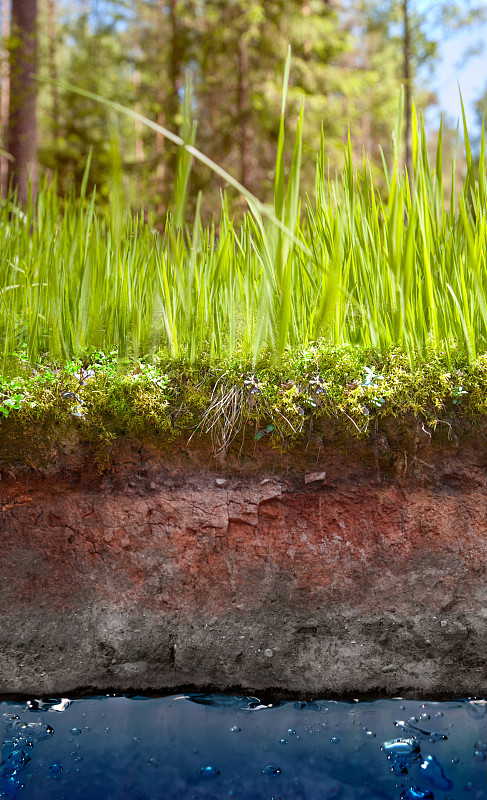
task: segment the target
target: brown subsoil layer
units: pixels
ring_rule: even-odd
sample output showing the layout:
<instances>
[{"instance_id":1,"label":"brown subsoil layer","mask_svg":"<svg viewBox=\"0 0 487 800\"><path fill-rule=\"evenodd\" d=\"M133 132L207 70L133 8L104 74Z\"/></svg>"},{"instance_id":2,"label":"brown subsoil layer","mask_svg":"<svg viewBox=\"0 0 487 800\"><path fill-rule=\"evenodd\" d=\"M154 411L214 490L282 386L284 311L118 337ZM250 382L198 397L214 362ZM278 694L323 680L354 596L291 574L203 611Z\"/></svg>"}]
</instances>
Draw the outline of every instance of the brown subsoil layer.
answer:
<instances>
[{"instance_id":1,"label":"brown subsoil layer","mask_svg":"<svg viewBox=\"0 0 487 800\"><path fill-rule=\"evenodd\" d=\"M331 449L297 456L269 452L218 467L206 448L163 452L121 440L109 468L100 474L88 444L42 470L20 466L3 471L0 483L0 573L1 577L0 694L48 695L107 690L170 691L184 687L310 696L371 694L431 696L487 694L487 451L473 444L432 446L425 443L420 458L398 453L386 469L376 455L358 444L346 453Z\"/></svg>"}]
</instances>

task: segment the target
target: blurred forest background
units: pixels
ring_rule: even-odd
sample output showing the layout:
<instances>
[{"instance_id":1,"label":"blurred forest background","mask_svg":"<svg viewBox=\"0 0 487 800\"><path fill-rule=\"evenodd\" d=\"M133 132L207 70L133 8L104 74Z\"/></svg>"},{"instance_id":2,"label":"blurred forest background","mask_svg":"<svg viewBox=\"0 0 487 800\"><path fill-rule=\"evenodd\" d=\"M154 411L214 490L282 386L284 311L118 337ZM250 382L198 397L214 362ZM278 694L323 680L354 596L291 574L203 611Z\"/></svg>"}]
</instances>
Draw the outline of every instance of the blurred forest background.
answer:
<instances>
[{"instance_id":1,"label":"blurred forest background","mask_svg":"<svg viewBox=\"0 0 487 800\"><path fill-rule=\"evenodd\" d=\"M313 190L315 164L322 128L331 173L343 163L343 147L350 129L354 154L361 160L364 151L380 184L382 150L389 159L400 88L405 88L406 117L409 121L412 96L423 113L437 104L437 98L429 85L442 37L486 19L486 0L424 3L413 0L97 0L2 0L1 119L3 146L0 177L4 194L10 178L17 183L21 199L26 200L25 173L30 172L35 190L37 174L56 175L61 195L80 185L90 151L92 155L88 189L96 185L100 203L108 202L115 181L122 181L124 201L135 210L151 207L162 221L173 196L178 147L135 120L108 112L107 108L56 84L60 81L86 89L131 108L189 139L191 126L183 121L182 104L191 86L191 111L196 127L196 146L224 167L262 200L268 200L272 191L284 64L289 43L293 53L288 99L287 123L292 133L303 95L305 99L305 115L302 186L305 193ZM205 217L218 207L222 182L204 166L195 163L191 179L191 197L203 190ZM457 128L446 123L443 130L444 164L451 164ZM407 123L401 145L405 164L410 164L410 131ZM479 118L487 108L487 92L477 100Z\"/></svg>"}]
</instances>

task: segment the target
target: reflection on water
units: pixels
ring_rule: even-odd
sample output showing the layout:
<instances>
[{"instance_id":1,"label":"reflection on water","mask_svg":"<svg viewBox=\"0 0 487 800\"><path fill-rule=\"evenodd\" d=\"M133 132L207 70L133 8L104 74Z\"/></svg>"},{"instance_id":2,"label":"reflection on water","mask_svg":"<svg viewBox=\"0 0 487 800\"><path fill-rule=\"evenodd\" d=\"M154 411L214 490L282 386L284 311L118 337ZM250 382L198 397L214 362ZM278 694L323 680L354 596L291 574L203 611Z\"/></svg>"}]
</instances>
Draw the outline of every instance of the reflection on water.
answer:
<instances>
[{"instance_id":1,"label":"reflection on water","mask_svg":"<svg viewBox=\"0 0 487 800\"><path fill-rule=\"evenodd\" d=\"M29 800L220 800L231 797L243 800L324 800L328 798L380 800L462 800L487 800L486 761L486 700L470 700L446 702L383 700L358 702L330 701L263 703L258 698L205 694L193 694L158 698L106 696L72 700L61 698L0 703L2 747L0 797Z\"/></svg>"}]
</instances>

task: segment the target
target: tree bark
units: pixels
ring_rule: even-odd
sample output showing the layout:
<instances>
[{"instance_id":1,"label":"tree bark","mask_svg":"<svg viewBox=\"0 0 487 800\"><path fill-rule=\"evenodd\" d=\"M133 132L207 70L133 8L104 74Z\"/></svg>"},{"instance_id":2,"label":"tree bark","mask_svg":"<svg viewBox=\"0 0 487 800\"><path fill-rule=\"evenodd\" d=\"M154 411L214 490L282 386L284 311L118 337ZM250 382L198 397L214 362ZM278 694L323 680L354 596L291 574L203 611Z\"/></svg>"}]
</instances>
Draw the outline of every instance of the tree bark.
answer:
<instances>
[{"instance_id":1,"label":"tree bark","mask_svg":"<svg viewBox=\"0 0 487 800\"><path fill-rule=\"evenodd\" d=\"M8 152L8 129L9 107L10 85L10 72L8 42L10 35L10 0L2 0L1 19L2 52L1 57L1 93L0 116L2 135L2 147L5 152ZM2 196L6 196L8 185L8 160L6 156L0 157L0 187Z\"/></svg>"},{"instance_id":2,"label":"tree bark","mask_svg":"<svg viewBox=\"0 0 487 800\"><path fill-rule=\"evenodd\" d=\"M239 36L238 47L238 109L240 157L240 181L245 187L249 186L251 167L250 157L249 124L249 57L247 45L243 33Z\"/></svg>"},{"instance_id":3,"label":"tree bark","mask_svg":"<svg viewBox=\"0 0 487 800\"><path fill-rule=\"evenodd\" d=\"M156 132L156 182L155 191L157 199L157 216L161 222L165 211L164 199L166 188L165 140L162 134ZM166 127L166 118L165 114L166 100L164 69L161 69L158 79L156 94L156 98L158 110L157 115L157 124L162 127ZM164 0L158 0L157 7L157 37L159 57L162 58L166 45L164 33Z\"/></svg>"},{"instance_id":4,"label":"tree bark","mask_svg":"<svg viewBox=\"0 0 487 800\"><path fill-rule=\"evenodd\" d=\"M403 76L404 80L405 102L405 126L404 130L405 162L410 181L412 177L411 134L411 64L410 41L409 8L409 4L408 0L403 0L403 47L404 69Z\"/></svg>"},{"instance_id":5,"label":"tree bark","mask_svg":"<svg viewBox=\"0 0 487 800\"><path fill-rule=\"evenodd\" d=\"M144 161L143 123L137 117L134 121L135 135L135 160L138 176ZM142 114L142 106L140 100L140 92L141 80L140 71L136 68L135 68L132 75L134 88L135 99L135 103L134 107L137 114ZM139 185L139 190L142 188Z\"/></svg>"},{"instance_id":6,"label":"tree bark","mask_svg":"<svg viewBox=\"0 0 487 800\"><path fill-rule=\"evenodd\" d=\"M35 76L37 64L37 0L12 0L12 35L14 43L11 50L10 65L11 76L8 136L8 149L13 159L9 164L9 175L18 191L19 200L23 203L27 204L30 181L32 199L37 194L38 186L37 135L36 107L37 91Z\"/></svg>"},{"instance_id":7,"label":"tree bark","mask_svg":"<svg viewBox=\"0 0 487 800\"><path fill-rule=\"evenodd\" d=\"M59 91L56 82L58 78L57 68L56 49L56 0L48 0L49 40L49 75L53 83L51 87L52 97L52 125L54 141L56 144L59 136Z\"/></svg>"},{"instance_id":8,"label":"tree bark","mask_svg":"<svg viewBox=\"0 0 487 800\"><path fill-rule=\"evenodd\" d=\"M168 127L175 132L177 132L177 123L180 107L180 98L179 94L181 87L181 78L183 55L181 44L181 33L178 18L177 0L170 0L169 4L170 24L171 45L170 54L170 62L168 66L169 78L168 82L169 88L167 99L168 121ZM168 201L172 191L174 191L177 170L178 154L178 150L172 145L169 160L169 171L166 196Z\"/></svg>"}]
</instances>

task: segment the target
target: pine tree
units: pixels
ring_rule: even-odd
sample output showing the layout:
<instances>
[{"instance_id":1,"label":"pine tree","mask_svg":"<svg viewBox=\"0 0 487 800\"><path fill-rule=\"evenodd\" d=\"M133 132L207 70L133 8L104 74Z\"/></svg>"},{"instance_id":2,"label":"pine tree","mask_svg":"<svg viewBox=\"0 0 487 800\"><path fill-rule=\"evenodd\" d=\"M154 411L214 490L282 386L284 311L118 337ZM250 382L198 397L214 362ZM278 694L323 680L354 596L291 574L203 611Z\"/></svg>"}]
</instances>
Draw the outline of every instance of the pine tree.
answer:
<instances>
[{"instance_id":1,"label":"pine tree","mask_svg":"<svg viewBox=\"0 0 487 800\"><path fill-rule=\"evenodd\" d=\"M88 191L97 186L99 199L108 198L110 177L114 167L113 156L113 136L118 136L122 159L127 176L131 176L135 163L135 135L132 123L125 117L113 117L104 106L65 89L59 89L55 96L50 86L41 96L42 103L40 160L43 167L58 174L59 190L61 194L69 193L72 187L80 185L90 151L92 156L88 185ZM78 15L71 14L68 21L60 25L56 45L58 58L62 66L62 80L133 108L134 90L131 67L126 56L127 51L125 37L116 28L117 18L106 13L101 20L84 8ZM46 54L45 74L52 74L53 64L49 48ZM135 199L135 191L129 192L128 199ZM50 44L49 36L44 38L48 49Z\"/></svg>"},{"instance_id":2,"label":"pine tree","mask_svg":"<svg viewBox=\"0 0 487 800\"><path fill-rule=\"evenodd\" d=\"M405 117L403 149L408 172L412 174L411 155L411 108L413 96L420 110L425 110L430 104L438 102L436 96L427 88L426 80L430 75L438 57L439 42L455 30L472 25L487 18L487 0L460 0L456 2L448 2L441 0L430 8L423 5L416 0L351 0L347 5L362 15L362 31L366 36L375 31L380 33L377 52L383 51L382 65L387 69L388 63L384 48L393 53L395 80L398 86L403 85L405 94Z\"/></svg>"},{"instance_id":3,"label":"pine tree","mask_svg":"<svg viewBox=\"0 0 487 800\"><path fill-rule=\"evenodd\" d=\"M10 72L8 44L10 36L10 23L11 9L9 0L2 0L1 9L1 35L2 39L1 62L1 90L0 117L2 136L2 144L3 152L0 158L0 186L2 197L6 194L8 182L8 160L7 156L8 148L8 125L10 90Z\"/></svg>"},{"instance_id":4,"label":"pine tree","mask_svg":"<svg viewBox=\"0 0 487 800\"><path fill-rule=\"evenodd\" d=\"M19 200L23 203L27 204L30 184L32 197L37 194L38 184L37 133L37 88L35 77L37 66L37 0L12 0L10 48L10 89L7 149L12 159L9 163L9 177L18 191Z\"/></svg>"}]
</instances>

